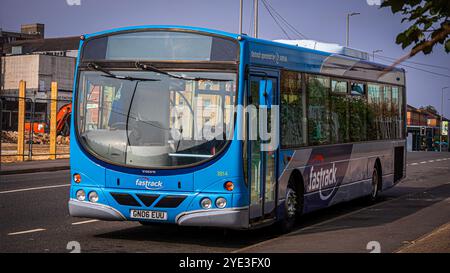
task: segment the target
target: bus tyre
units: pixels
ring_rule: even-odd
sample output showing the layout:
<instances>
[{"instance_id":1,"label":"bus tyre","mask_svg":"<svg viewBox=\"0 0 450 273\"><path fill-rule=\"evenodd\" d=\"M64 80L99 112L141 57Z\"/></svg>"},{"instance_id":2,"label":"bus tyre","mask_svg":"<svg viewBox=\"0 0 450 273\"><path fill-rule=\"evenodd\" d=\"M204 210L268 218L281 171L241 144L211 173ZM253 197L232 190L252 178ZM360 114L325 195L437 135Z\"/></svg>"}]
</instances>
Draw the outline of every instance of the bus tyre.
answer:
<instances>
[{"instance_id":1,"label":"bus tyre","mask_svg":"<svg viewBox=\"0 0 450 273\"><path fill-rule=\"evenodd\" d=\"M286 196L284 204L284 217L279 223L281 232L286 233L292 231L294 227L297 218L301 212L301 204L303 204L303 194L290 184L286 190Z\"/></svg>"},{"instance_id":2,"label":"bus tyre","mask_svg":"<svg viewBox=\"0 0 450 273\"><path fill-rule=\"evenodd\" d=\"M368 201L371 203L375 202L378 198L379 197L380 185L380 179L379 172L377 167L375 167L373 171L371 183L371 192L369 196L368 197Z\"/></svg>"}]
</instances>

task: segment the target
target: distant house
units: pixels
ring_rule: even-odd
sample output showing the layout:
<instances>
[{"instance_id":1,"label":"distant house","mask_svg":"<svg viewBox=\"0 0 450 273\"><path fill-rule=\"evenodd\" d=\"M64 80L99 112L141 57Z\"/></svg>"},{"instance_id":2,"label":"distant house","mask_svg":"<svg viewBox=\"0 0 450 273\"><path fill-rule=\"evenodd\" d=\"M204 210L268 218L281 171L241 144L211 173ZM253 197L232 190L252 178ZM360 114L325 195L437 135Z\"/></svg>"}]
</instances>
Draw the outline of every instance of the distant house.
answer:
<instances>
[{"instance_id":1,"label":"distant house","mask_svg":"<svg viewBox=\"0 0 450 273\"><path fill-rule=\"evenodd\" d=\"M408 104L407 109L407 123L409 139L410 150L416 151L423 150L429 150L427 151L437 150L438 147L437 142L439 138L441 130L440 125L440 115L432 112L425 109L419 109ZM444 122L448 120L447 118L443 117ZM448 137L444 137L444 141L446 141Z\"/></svg>"},{"instance_id":2,"label":"distant house","mask_svg":"<svg viewBox=\"0 0 450 273\"><path fill-rule=\"evenodd\" d=\"M417 126L427 126L428 114L421 110L414 107L410 105L407 105L407 123L408 127Z\"/></svg>"}]
</instances>

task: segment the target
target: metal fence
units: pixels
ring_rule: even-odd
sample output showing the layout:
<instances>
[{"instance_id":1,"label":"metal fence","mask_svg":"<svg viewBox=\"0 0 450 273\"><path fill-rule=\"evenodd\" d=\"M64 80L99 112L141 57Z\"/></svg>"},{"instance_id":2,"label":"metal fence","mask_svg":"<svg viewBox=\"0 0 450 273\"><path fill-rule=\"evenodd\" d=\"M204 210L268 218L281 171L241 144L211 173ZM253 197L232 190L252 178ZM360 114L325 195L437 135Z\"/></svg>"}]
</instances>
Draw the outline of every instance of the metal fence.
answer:
<instances>
[{"instance_id":1,"label":"metal fence","mask_svg":"<svg viewBox=\"0 0 450 273\"><path fill-rule=\"evenodd\" d=\"M52 154L58 158L69 158L69 153L70 139L69 134L70 130L71 106L71 100L61 99L57 99L57 121L56 154L50 152L50 145L51 99L35 99L25 98L25 127L24 146L23 153L18 153L18 120L19 102L21 98L10 96L0 96L0 118L1 140L0 146L1 162L11 162L16 161L20 157L24 160L37 160L48 159Z\"/></svg>"}]
</instances>

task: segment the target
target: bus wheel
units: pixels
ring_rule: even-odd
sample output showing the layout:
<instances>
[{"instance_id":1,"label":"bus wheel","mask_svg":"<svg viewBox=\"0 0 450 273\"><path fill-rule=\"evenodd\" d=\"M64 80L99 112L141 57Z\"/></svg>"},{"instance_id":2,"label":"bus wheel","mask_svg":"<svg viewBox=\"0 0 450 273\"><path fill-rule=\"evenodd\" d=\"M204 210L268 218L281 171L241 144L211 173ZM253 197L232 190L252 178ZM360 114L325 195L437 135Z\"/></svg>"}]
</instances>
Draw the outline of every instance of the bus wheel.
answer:
<instances>
[{"instance_id":1,"label":"bus wheel","mask_svg":"<svg viewBox=\"0 0 450 273\"><path fill-rule=\"evenodd\" d=\"M375 167L373 171L371 185L371 192L369 198L368 198L370 202L374 202L378 199L379 195L380 187L380 179L379 172L377 167Z\"/></svg>"},{"instance_id":2,"label":"bus wheel","mask_svg":"<svg viewBox=\"0 0 450 273\"><path fill-rule=\"evenodd\" d=\"M286 190L286 196L284 204L284 218L280 222L280 229L282 233L286 233L292 231L295 225L296 219L300 212L302 201L303 196L299 196L298 192L295 187L290 184Z\"/></svg>"}]
</instances>

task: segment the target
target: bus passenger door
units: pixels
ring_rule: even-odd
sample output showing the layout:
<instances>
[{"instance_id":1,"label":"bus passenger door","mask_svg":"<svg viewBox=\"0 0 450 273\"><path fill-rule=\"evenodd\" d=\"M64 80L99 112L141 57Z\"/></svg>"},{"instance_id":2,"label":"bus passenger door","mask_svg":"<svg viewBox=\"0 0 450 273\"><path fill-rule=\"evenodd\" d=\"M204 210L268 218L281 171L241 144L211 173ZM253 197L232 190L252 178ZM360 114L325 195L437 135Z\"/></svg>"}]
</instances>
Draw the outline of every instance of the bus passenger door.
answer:
<instances>
[{"instance_id":1,"label":"bus passenger door","mask_svg":"<svg viewBox=\"0 0 450 273\"><path fill-rule=\"evenodd\" d=\"M277 190L276 160L278 147L271 148L267 149L267 144L271 141L262 139L260 133L260 126L266 126L266 132L272 132L273 128L270 127L275 123L271 119L271 111L274 111L273 106L278 104L278 82L277 77L251 75L249 80L247 108L248 113L247 130L247 137L248 141L247 148L247 165L250 196L249 216L251 224L256 224L268 219L273 219L275 215L276 194ZM275 129L276 135L279 129ZM264 116L265 109L267 114Z\"/></svg>"}]
</instances>

